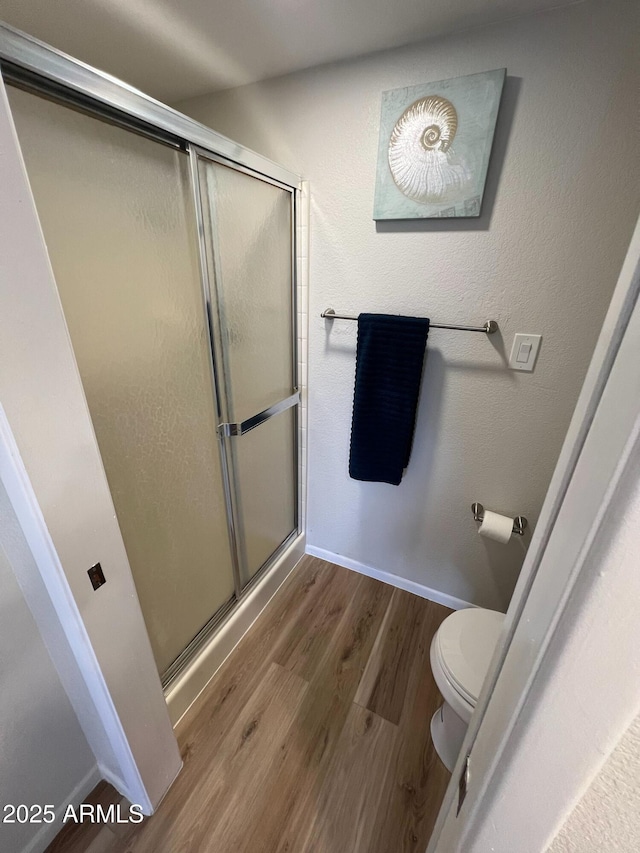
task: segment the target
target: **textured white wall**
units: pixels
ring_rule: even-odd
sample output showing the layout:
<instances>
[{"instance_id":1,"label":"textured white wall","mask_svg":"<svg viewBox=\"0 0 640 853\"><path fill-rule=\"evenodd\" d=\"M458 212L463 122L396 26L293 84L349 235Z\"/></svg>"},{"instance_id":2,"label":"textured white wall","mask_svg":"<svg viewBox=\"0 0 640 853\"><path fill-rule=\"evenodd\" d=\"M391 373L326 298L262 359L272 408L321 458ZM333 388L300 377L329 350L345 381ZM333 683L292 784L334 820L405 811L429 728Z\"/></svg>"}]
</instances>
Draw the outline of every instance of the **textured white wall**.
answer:
<instances>
[{"instance_id":1,"label":"textured white wall","mask_svg":"<svg viewBox=\"0 0 640 853\"><path fill-rule=\"evenodd\" d=\"M640 848L640 715L628 729L565 823L549 848L549 853L598 853L615 850L619 853L636 853Z\"/></svg>"},{"instance_id":2,"label":"textured white wall","mask_svg":"<svg viewBox=\"0 0 640 853\"><path fill-rule=\"evenodd\" d=\"M95 760L18 585L6 551L10 550L14 559L32 563L33 559L2 484L0 483L0 807L3 817L5 804L52 804L57 808L66 803L78 790L84 795L88 777L90 788L97 779ZM46 826L34 824L5 823L0 821L0 850L17 853L33 842Z\"/></svg>"},{"instance_id":3,"label":"textured white wall","mask_svg":"<svg viewBox=\"0 0 640 853\"><path fill-rule=\"evenodd\" d=\"M534 525L637 215L640 193L634 174L640 161L640 141L633 111L640 75L636 33L640 8L633 0L589 2L335 65L327 66L179 104L181 110L301 173L311 184L309 340L309 441L308 543L480 605L502 607L507 603L523 558L523 542L502 546L478 538L469 508L474 499L497 511L525 514ZM372 214L381 91L505 66L508 73L481 219L374 224ZM426 315L445 322L476 323L496 317L503 334L492 337L433 330L430 340L412 461L400 487L351 481L347 471L354 372L355 323L322 321L318 315L327 305L344 312L376 311ZM505 367L514 332L540 333L545 337L534 374L509 372Z\"/></svg>"}]
</instances>

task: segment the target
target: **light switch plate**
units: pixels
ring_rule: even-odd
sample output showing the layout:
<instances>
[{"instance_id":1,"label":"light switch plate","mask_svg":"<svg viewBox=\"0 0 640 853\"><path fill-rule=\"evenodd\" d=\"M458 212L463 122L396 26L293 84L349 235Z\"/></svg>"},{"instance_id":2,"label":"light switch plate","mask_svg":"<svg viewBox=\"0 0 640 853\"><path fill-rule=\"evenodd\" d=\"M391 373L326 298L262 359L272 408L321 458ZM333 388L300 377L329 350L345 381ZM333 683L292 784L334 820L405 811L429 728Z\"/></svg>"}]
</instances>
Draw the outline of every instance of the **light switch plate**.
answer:
<instances>
[{"instance_id":1,"label":"light switch plate","mask_svg":"<svg viewBox=\"0 0 640 853\"><path fill-rule=\"evenodd\" d=\"M542 336L522 333L517 333L514 337L513 344L509 361L509 367L515 370L530 372L533 371L542 338Z\"/></svg>"}]
</instances>

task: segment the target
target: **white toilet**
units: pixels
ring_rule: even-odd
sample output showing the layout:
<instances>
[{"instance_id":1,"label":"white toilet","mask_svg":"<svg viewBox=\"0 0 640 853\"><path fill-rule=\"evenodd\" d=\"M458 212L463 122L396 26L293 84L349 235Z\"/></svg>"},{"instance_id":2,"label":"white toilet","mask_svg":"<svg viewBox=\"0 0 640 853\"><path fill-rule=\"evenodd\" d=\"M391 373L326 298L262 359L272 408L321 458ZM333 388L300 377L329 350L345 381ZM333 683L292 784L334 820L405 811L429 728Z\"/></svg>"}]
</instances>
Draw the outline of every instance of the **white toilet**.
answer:
<instances>
[{"instance_id":1,"label":"white toilet","mask_svg":"<svg viewBox=\"0 0 640 853\"><path fill-rule=\"evenodd\" d=\"M474 709L505 618L504 613L478 608L471 608L453 612L443 621L433 639L430 652L431 667L437 685L445 702L435 713L431 722L431 733L433 744L444 765L452 772Z\"/></svg>"}]
</instances>

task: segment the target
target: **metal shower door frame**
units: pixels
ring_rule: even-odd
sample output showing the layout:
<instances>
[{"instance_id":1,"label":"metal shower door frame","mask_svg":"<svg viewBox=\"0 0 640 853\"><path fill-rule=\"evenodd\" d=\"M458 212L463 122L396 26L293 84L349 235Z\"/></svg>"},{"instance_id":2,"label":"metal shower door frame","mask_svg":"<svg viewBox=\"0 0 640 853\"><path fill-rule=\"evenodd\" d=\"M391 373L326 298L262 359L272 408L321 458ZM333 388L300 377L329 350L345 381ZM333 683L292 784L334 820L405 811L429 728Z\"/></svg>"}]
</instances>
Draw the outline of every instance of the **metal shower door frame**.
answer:
<instances>
[{"instance_id":1,"label":"metal shower door frame","mask_svg":"<svg viewBox=\"0 0 640 853\"><path fill-rule=\"evenodd\" d=\"M296 189L274 178L265 176L243 165L230 163L227 159L191 143L188 148L191 164L191 180L197 223L200 266L204 303L210 337L211 366L219 418L218 431L233 566L236 600L240 600L277 559L299 532L299 472L300 464L299 419L300 392L297 381L298 343L297 326L296 231ZM223 340L223 324L221 316L221 297L212 279L206 244L207 239L203 200L200 186L199 161L218 163L290 193L290 249L292 354L290 378L292 394L239 423L230 422L231 398L230 371L225 363L226 355ZM246 570L240 511L240 489L234 457L233 439L251 431L290 408L295 408L293 446L296 473L294 485L294 511L293 530L248 581L243 583L242 572ZM212 252L214 266L218 258L215 248ZM212 276L218 281L220 275L219 271Z\"/></svg>"},{"instance_id":2,"label":"metal shower door frame","mask_svg":"<svg viewBox=\"0 0 640 853\"><path fill-rule=\"evenodd\" d=\"M153 98L113 76L92 67L0 21L0 63L5 81L21 81L32 89L53 95L117 123L122 123L141 132L183 148L190 143L232 164L246 168L269 179L278 181L295 190L301 190L301 178L273 161L235 142Z\"/></svg>"}]
</instances>

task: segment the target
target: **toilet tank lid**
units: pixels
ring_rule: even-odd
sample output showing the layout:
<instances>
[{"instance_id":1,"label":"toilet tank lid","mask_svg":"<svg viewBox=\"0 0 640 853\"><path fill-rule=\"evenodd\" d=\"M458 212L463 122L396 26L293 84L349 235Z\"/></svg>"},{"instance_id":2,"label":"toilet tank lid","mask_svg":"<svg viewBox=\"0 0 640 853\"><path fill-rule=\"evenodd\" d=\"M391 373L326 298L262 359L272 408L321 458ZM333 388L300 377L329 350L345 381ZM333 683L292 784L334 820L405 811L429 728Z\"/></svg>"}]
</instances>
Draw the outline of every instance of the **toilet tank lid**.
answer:
<instances>
[{"instance_id":1,"label":"toilet tank lid","mask_svg":"<svg viewBox=\"0 0 640 853\"><path fill-rule=\"evenodd\" d=\"M439 656L448 677L461 689L461 693L475 704L478 697L505 618L504 613L480 608L470 608L453 612L443 622L438 631L438 646Z\"/></svg>"}]
</instances>

